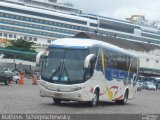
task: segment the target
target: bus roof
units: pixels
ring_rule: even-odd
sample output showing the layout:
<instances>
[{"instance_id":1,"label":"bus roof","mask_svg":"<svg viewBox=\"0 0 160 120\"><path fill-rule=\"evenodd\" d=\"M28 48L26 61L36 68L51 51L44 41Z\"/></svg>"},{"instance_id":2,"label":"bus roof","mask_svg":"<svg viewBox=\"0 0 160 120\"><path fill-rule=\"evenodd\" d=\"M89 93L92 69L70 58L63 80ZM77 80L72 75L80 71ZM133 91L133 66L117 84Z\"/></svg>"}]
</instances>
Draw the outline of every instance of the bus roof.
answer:
<instances>
[{"instance_id":1,"label":"bus roof","mask_svg":"<svg viewBox=\"0 0 160 120\"><path fill-rule=\"evenodd\" d=\"M62 49L62 47L73 48L88 48L94 46L101 47L99 46L104 47L111 49L115 51L119 51L119 52L127 54L133 56L137 57L136 55L125 50L117 46L104 42L92 39L78 38L64 38L62 39L58 39L52 42L50 46L50 47L57 46L61 47Z\"/></svg>"}]
</instances>

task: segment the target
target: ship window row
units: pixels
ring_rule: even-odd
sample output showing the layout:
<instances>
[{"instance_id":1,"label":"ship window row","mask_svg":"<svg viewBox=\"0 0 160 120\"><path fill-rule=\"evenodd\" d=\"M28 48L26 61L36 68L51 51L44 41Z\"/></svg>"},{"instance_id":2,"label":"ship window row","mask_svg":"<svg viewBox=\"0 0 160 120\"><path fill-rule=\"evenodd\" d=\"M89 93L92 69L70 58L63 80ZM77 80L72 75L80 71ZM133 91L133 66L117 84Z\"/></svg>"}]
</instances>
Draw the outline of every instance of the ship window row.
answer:
<instances>
[{"instance_id":1,"label":"ship window row","mask_svg":"<svg viewBox=\"0 0 160 120\"><path fill-rule=\"evenodd\" d=\"M31 4L32 4L44 7L52 9L61 10L66 11L70 11L76 13L80 13L80 11L79 10L71 9L73 8L68 8L63 6L59 6L46 3L42 3L37 1L32 1L32 2L30 1L26 1L30 3L31 2Z\"/></svg>"},{"instance_id":2,"label":"ship window row","mask_svg":"<svg viewBox=\"0 0 160 120\"><path fill-rule=\"evenodd\" d=\"M126 36L126 38L139 41L146 42L154 43L158 44L156 43L160 44L160 42L158 40L156 41L152 39L148 38L144 38L135 36L131 36L127 35L128 36L124 35L122 36Z\"/></svg>"},{"instance_id":3,"label":"ship window row","mask_svg":"<svg viewBox=\"0 0 160 120\"><path fill-rule=\"evenodd\" d=\"M6 33L0 33L0 37L10 38L14 38L14 40L17 36L14 34L8 33L10 34Z\"/></svg>"},{"instance_id":4,"label":"ship window row","mask_svg":"<svg viewBox=\"0 0 160 120\"><path fill-rule=\"evenodd\" d=\"M90 23L90 26L94 27L98 27L98 24Z\"/></svg>"},{"instance_id":5,"label":"ship window row","mask_svg":"<svg viewBox=\"0 0 160 120\"><path fill-rule=\"evenodd\" d=\"M118 31L130 33L134 33L134 29L126 27L122 27L113 25L105 24L100 23L100 28L109 29Z\"/></svg>"},{"instance_id":6,"label":"ship window row","mask_svg":"<svg viewBox=\"0 0 160 120\"><path fill-rule=\"evenodd\" d=\"M157 43L155 44L159 43L160 45L160 42L158 40L156 41L152 39L148 38L144 38L140 37L127 35L121 34L117 34L117 37L126 38L127 39L131 39L137 41L147 42L147 41L151 43Z\"/></svg>"},{"instance_id":7,"label":"ship window row","mask_svg":"<svg viewBox=\"0 0 160 120\"><path fill-rule=\"evenodd\" d=\"M30 15L42 17L49 18L57 20L60 20L69 22L76 23L80 24L87 25L87 22L85 21L78 20L67 18L57 16L45 14L44 13L40 13L36 12L23 10L21 9L11 8L3 6L1 6L0 9L3 10L14 12L25 14Z\"/></svg>"},{"instance_id":8,"label":"ship window row","mask_svg":"<svg viewBox=\"0 0 160 120\"><path fill-rule=\"evenodd\" d=\"M31 28L44 30L51 31L59 32L67 34L72 34L70 35L75 34L78 33L70 30L61 29L52 27L43 26L34 24L25 23L19 22L18 22L7 20L1 20L0 18L0 23L6 23L4 24L15 25L25 27Z\"/></svg>"},{"instance_id":9,"label":"ship window row","mask_svg":"<svg viewBox=\"0 0 160 120\"><path fill-rule=\"evenodd\" d=\"M38 39L34 37L34 38L30 36L28 37L29 36L24 36L24 40L27 40L36 42L37 40Z\"/></svg>"},{"instance_id":10,"label":"ship window row","mask_svg":"<svg viewBox=\"0 0 160 120\"><path fill-rule=\"evenodd\" d=\"M67 28L75 30L79 30L86 31L87 28L86 27L82 27L74 25L71 25L63 23L56 22L45 20L34 18L21 16L15 15L4 13L0 13L0 16L3 17L12 19L26 21L27 22L38 23L47 25L56 26L60 27Z\"/></svg>"},{"instance_id":11,"label":"ship window row","mask_svg":"<svg viewBox=\"0 0 160 120\"><path fill-rule=\"evenodd\" d=\"M159 35L160 35L160 31L156 30L157 31L151 30L142 29L142 31L152 33Z\"/></svg>"},{"instance_id":12,"label":"ship window row","mask_svg":"<svg viewBox=\"0 0 160 120\"><path fill-rule=\"evenodd\" d=\"M160 39L160 36L154 35L143 33L141 33L142 36L147 37L158 39Z\"/></svg>"},{"instance_id":13,"label":"ship window row","mask_svg":"<svg viewBox=\"0 0 160 120\"><path fill-rule=\"evenodd\" d=\"M151 43L153 43L160 44L160 41L156 40L158 41L156 41L150 38L145 38L134 36L123 34L116 33L112 32L104 31L99 30L98 33L104 35L111 37L113 37L123 39L129 39L137 41L147 42L147 41Z\"/></svg>"},{"instance_id":14,"label":"ship window row","mask_svg":"<svg viewBox=\"0 0 160 120\"><path fill-rule=\"evenodd\" d=\"M91 17L91 16L88 18L95 20L99 19L96 17Z\"/></svg>"},{"instance_id":15,"label":"ship window row","mask_svg":"<svg viewBox=\"0 0 160 120\"><path fill-rule=\"evenodd\" d=\"M39 31L31 30L20 28L13 27L9 27L2 25L0 25L0 29L5 30L14 31L24 33L32 34L36 35L40 35L50 37L63 38L70 37L70 36L58 34L46 32Z\"/></svg>"},{"instance_id":16,"label":"ship window row","mask_svg":"<svg viewBox=\"0 0 160 120\"><path fill-rule=\"evenodd\" d=\"M98 32L98 30L94 29L90 29L92 28L88 29L88 32L93 34L97 34ZM106 33L106 32L105 31L105 33Z\"/></svg>"}]
</instances>

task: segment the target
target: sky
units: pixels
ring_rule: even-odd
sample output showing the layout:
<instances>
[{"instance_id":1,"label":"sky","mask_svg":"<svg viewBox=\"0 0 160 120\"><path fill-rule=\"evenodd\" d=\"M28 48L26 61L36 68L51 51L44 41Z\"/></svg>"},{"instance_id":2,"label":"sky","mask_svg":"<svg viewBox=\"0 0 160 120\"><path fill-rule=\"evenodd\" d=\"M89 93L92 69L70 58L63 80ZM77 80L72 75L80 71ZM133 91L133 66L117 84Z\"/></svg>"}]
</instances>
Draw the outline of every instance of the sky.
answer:
<instances>
[{"instance_id":1,"label":"sky","mask_svg":"<svg viewBox=\"0 0 160 120\"><path fill-rule=\"evenodd\" d=\"M144 15L147 20L150 21L160 21L160 0L57 0L60 2L68 2L73 3L75 7L82 9L83 12L92 13L104 16L118 19L125 20L125 18L128 18L132 16L130 15Z\"/></svg>"}]
</instances>

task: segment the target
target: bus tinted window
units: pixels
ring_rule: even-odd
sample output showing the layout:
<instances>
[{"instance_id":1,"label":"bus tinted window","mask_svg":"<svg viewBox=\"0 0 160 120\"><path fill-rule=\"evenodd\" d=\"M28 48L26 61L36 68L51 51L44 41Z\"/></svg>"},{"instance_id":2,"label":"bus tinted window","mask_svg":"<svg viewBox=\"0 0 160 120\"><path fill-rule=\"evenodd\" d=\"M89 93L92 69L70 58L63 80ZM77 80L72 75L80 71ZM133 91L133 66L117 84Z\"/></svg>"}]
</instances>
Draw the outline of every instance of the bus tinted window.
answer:
<instances>
[{"instance_id":1,"label":"bus tinted window","mask_svg":"<svg viewBox=\"0 0 160 120\"><path fill-rule=\"evenodd\" d=\"M97 47L94 47L90 48L90 54L94 54L94 55L98 56L98 48Z\"/></svg>"}]
</instances>

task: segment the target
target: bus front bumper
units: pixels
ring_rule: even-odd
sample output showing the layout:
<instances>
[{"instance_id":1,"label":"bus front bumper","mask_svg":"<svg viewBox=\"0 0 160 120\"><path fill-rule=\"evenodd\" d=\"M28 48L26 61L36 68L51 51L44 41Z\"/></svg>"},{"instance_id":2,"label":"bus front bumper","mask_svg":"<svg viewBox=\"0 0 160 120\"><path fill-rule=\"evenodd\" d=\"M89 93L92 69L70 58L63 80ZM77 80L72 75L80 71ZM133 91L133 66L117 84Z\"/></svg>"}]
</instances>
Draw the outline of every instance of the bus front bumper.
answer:
<instances>
[{"instance_id":1,"label":"bus front bumper","mask_svg":"<svg viewBox=\"0 0 160 120\"><path fill-rule=\"evenodd\" d=\"M43 97L57 98L58 99L72 101L89 101L89 99L87 95L83 93L85 93L85 90L84 89L72 92L64 92L52 91L45 88L41 86L40 91L40 96Z\"/></svg>"}]
</instances>

